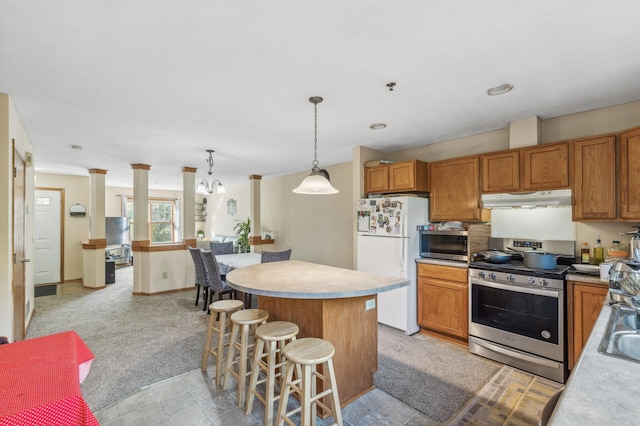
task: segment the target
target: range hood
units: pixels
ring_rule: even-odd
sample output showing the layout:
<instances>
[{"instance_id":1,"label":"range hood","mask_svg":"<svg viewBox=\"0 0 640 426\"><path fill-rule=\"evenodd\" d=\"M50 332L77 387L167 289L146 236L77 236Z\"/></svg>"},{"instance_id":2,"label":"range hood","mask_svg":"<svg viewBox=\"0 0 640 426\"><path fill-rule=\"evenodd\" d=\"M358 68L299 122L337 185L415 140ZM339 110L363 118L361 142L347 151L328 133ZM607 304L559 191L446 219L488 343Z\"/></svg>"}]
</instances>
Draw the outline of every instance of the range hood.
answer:
<instances>
[{"instance_id":1,"label":"range hood","mask_svg":"<svg viewBox=\"0 0 640 426\"><path fill-rule=\"evenodd\" d=\"M556 190L516 193L482 194L482 206L487 209L510 208L550 207L571 206L572 202L571 193L571 189L564 189L560 190Z\"/></svg>"}]
</instances>

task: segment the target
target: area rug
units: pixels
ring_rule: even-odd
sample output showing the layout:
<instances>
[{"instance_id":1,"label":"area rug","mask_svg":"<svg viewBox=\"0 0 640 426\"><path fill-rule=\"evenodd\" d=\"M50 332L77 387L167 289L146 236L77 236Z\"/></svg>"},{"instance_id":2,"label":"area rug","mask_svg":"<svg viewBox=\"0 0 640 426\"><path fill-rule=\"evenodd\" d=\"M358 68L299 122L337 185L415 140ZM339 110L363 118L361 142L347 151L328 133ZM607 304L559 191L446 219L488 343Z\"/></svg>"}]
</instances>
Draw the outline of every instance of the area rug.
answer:
<instances>
[{"instance_id":1,"label":"area rug","mask_svg":"<svg viewBox=\"0 0 640 426\"><path fill-rule=\"evenodd\" d=\"M503 425L515 426L538 425L542 411L546 403L553 395L565 386L561 384L505 365L481 390L478 394L464 406L462 410L453 417L447 424L452 425L480 425L484 426Z\"/></svg>"},{"instance_id":2,"label":"area rug","mask_svg":"<svg viewBox=\"0 0 640 426\"><path fill-rule=\"evenodd\" d=\"M442 423L453 415L489 381L503 365L469 353L467 349L423 335L407 336L401 332L385 326L379 326L379 340L378 369L374 377L376 386L421 412L430 418Z\"/></svg>"}]
</instances>

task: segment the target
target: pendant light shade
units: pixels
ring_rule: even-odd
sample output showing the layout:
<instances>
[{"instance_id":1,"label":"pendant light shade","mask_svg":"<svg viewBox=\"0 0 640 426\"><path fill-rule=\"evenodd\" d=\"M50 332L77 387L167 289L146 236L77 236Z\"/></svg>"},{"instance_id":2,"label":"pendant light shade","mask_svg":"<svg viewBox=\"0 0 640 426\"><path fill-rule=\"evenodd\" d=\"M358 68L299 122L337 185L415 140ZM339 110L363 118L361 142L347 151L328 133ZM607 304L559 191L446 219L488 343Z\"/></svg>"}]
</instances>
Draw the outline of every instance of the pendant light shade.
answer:
<instances>
[{"instance_id":1,"label":"pendant light shade","mask_svg":"<svg viewBox=\"0 0 640 426\"><path fill-rule=\"evenodd\" d=\"M309 101L314 104L314 159L311 173L302 181L300 185L293 190L293 192L298 194L319 195L328 195L340 192L332 186L329 180L329 176L326 170L318 168L317 153L317 104L324 100L320 97L316 96L309 98Z\"/></svg>"}]
</instances>

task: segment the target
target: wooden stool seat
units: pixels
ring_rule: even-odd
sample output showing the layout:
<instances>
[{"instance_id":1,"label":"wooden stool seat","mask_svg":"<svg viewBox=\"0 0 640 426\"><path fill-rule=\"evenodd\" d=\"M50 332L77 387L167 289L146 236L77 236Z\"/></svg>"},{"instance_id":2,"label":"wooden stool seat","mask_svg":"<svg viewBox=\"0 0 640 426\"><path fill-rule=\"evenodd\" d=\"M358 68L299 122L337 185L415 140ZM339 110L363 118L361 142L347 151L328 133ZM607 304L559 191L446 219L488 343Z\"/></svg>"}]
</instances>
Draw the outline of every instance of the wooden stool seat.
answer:
<instances>
[{"instance_id":1,"label":"wooden stool seat","mask_svg":"<svg viewBox=\"0 0 640 426\"><path fill-rule=\"evenodd\" d=\"M265 323L269 316L267 311L259 309L245 309L234 312L230 318L232 325L225 371L222 382L223 389L226 389L227 379L230 374L237 378L238 386L237 398L239 407L244 406L246 394L246 380L252 369L248 364L251 359L253 349L255 346L255 342L252 336L252 328L257 328L257 326ZM236 349L239 351L236 357ZM237 369L233 367L237 365Z\"/></svg>"},{"instance_id":2,"label":"wooden stool seat","mask_svg":"<svg viewBox=\"0 0 640 426\"><path fill-rule=\"evenodd\" d=\"M264 425L269 426L273 425L273 408L275 401L279 399L280 395L275 395L275 380L284 376L284 369L286 362L283 352L287 341L294 341L299 331L299 327L293 323L285 321L275 321L259 326L256 330L257 341L252 371L250 377L247 399L246 414L251 414L255 396L264 404L265 409L264 416ZM258 385L265 383L265 391L263 396L258 390ZM264 379L258 380L261 370L266 374Z\"/></svg>"},{"instance_id":3,"label":"wooden stool seat","mask_svg":"<svg viewBox=\"0 0 640 426\"><path fill-rule=\"evenodd\" d=\"M295 425L289 418L292 414L301 413L301 425L308 426L315 425L317 408L319 406L327 413L333 415L334 425L343 426L339 399L332 359L335 352L334 346L328 341L317 338L300 338L286 345L283 352L287 360L284 382L282 386L277 417L277 425L282 426L284 422ZM292 391L299 395L300 407L287 412L287 403L289 396ZM317 379L327 382L327 389L320 393L316 393L316 385ZM300 366L302 370L302 376L293 381L293 371ZM322 402L322 398L330 395L332 408ZM317 365L324 365L326 376L317 371Z\"/></svg>"},{"instance_id":4,"label":"wooden stool seat","mask_svg":"<svg viewBox=\"0 0 640 426\"><path fill-rule=\"evenodd\" d=\"M213 355L216 359L216 365L215 384L219 385L221 381L222 377L223 366L225 363L224 351L228 344L227 340L230 334L227 330L227 315L242 309L243 305L242 301L236 300L219 300L210 304L209 307L211 314L205 348L201 365L201 371L206 372L207 368L209 355ZM213 333L217 333L217 340L212 347ZM216 316L220 317L216 322Z\"/></svg>"}]
</instances>

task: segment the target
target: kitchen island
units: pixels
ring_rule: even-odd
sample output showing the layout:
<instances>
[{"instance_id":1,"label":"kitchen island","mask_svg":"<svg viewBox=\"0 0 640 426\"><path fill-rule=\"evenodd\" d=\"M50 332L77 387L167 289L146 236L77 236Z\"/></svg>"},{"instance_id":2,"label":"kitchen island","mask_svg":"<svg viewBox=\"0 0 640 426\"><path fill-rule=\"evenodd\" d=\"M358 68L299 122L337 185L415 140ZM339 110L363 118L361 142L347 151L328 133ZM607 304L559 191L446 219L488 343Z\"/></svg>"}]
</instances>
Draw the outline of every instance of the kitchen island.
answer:
<instances>
[{"instance_id":1,"label":"kitchen island","mask_svg":"<svg viewBox=\"0 0 640 426\"><path fill-rule=\"evenodd\" d=\"M377 293L409 285L402 277L391 277L316 264L297 260L261 264L233 270L227 276L227 283L236 290L257 295L259 307L269 312L269 321L289 321L297 324L300 330L298 337L317 337L332 342L336 350L333 360L341 405L346 405L374 387L373 376L377 368ZM325 396L325 404L330 400Z\"/></svg>"}]
</instances>

